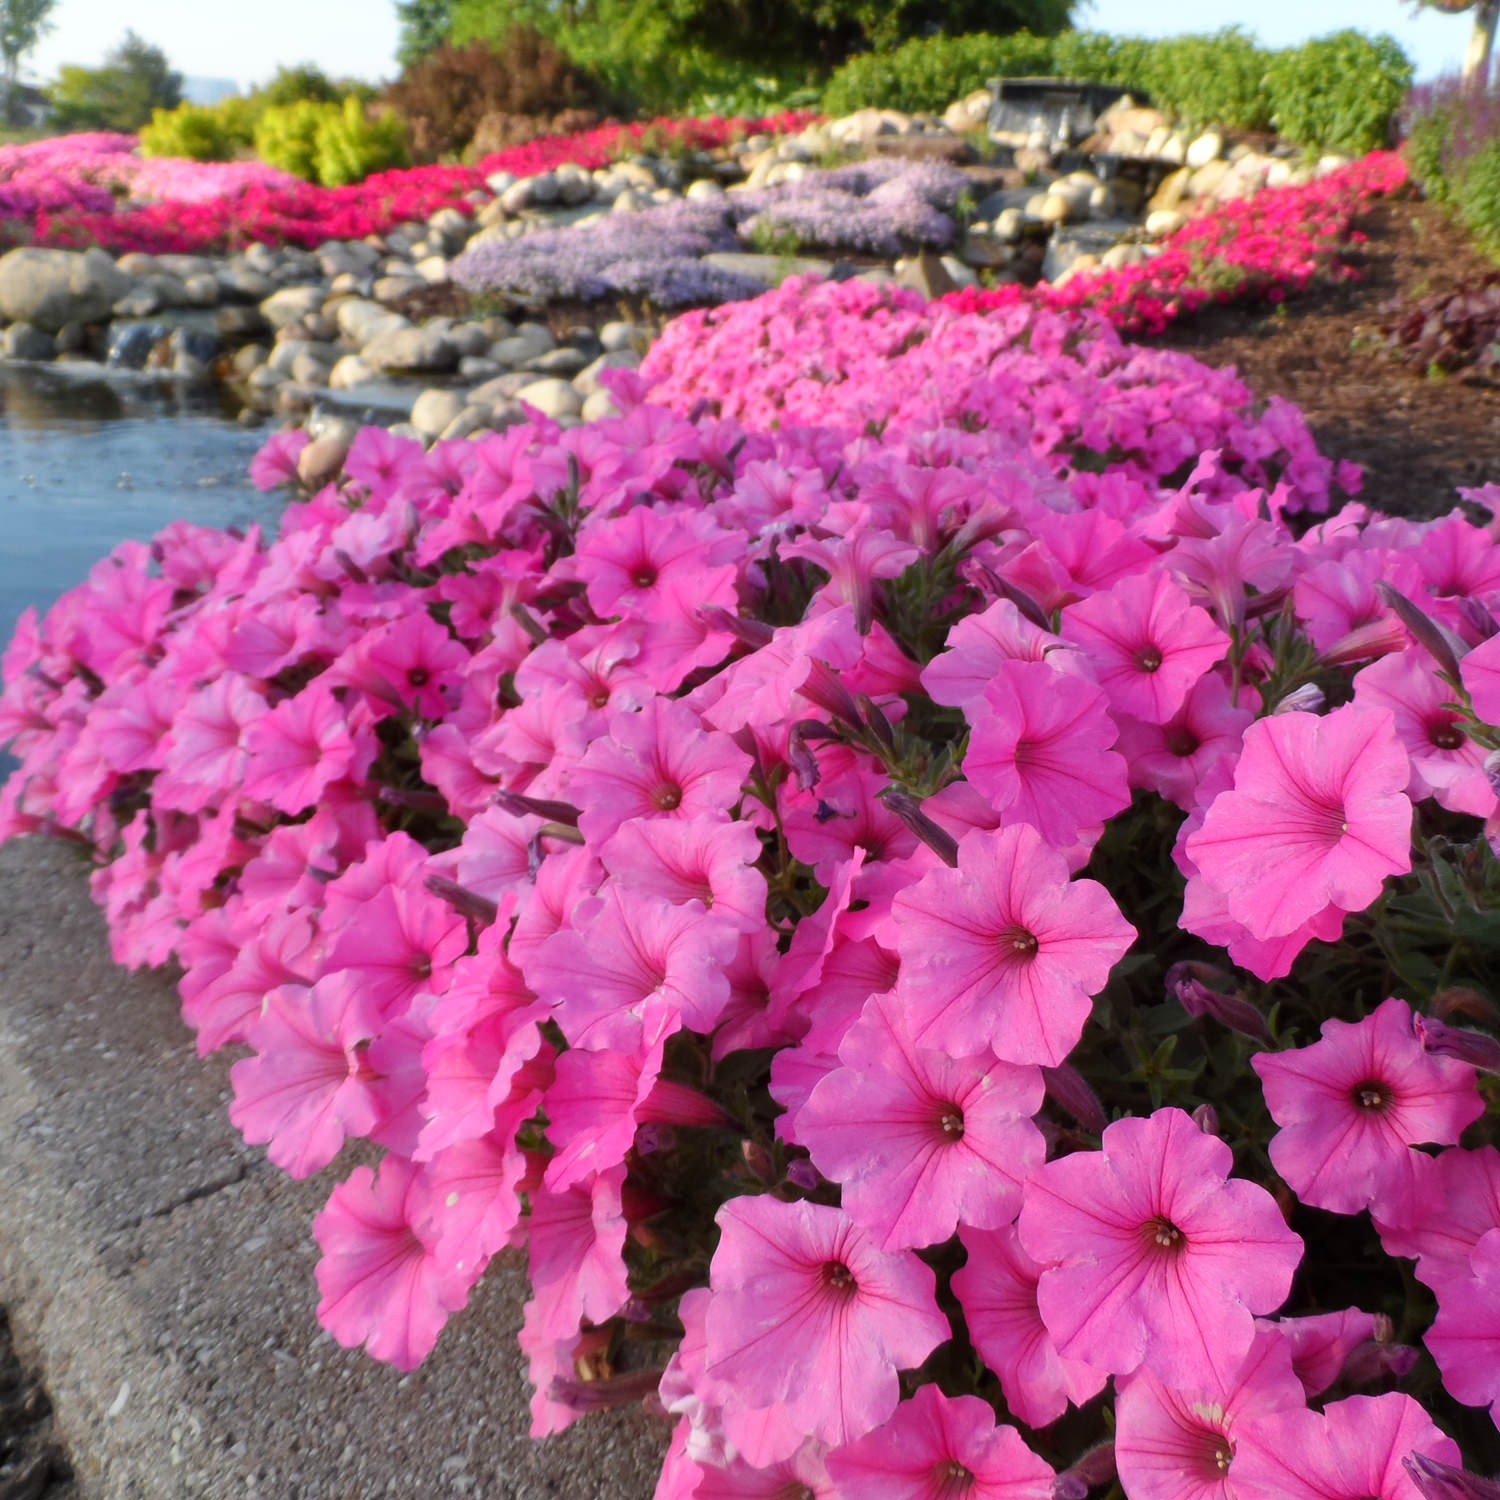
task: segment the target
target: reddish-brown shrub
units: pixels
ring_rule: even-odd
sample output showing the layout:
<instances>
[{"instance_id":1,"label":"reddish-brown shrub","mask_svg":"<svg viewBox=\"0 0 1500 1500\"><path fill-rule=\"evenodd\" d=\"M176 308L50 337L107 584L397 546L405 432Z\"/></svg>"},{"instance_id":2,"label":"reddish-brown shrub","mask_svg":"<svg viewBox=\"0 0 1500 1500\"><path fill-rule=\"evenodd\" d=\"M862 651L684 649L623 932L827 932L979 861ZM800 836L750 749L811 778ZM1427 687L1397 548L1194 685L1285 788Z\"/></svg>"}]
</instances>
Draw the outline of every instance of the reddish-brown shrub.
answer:
<instances>
[{"instance_id":1,"label":"reddish-brown shrub","mask_svg":"<svg viewBox=\"0 0 1500 1500\"><path fill-rule=\"evenodd\" d=\"M531 136L513 132L504 144L514 144L542 132L561 111L607 109L609 102L605 86L531 26L513 26L496 45L477 40L461 47L444 44L421 60L385 91L383 100L407 121L413 155L421 162L463 152L488 116L525 117L532 121Z\"/></svg>"}]
</instances>

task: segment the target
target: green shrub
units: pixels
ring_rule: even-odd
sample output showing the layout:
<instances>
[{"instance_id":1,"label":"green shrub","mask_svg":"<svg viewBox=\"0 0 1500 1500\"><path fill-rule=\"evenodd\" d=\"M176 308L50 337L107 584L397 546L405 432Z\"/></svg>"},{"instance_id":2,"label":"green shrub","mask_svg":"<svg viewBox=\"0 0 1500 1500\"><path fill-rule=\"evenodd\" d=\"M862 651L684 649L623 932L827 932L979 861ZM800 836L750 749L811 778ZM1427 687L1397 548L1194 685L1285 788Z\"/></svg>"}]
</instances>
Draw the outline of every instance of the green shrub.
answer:
<instances>
[{"instance_id":1,"label":"green shrub","mask_svg":"<svg viewBox=\"0 0 1500 1500\"><path fill-rule=\"evenodd\" d=\"M1420 115L1411 122L1406 139L1406 152L1410 170L1426 196L1437 203L1451 201L1452 192L1444 164L1453 128L1452 108L1440 106Z\"/></svg>"},{"instance_id":2,"label":"green shrub","mask_svg":"<svg viewBox=\"0 0 1500 1500\"><path fill-rule=\"evenodd\" d=\"M337 86L316 64L304 63L293 66L281 65L269 81L255 90L263 108L281 107L301 102L324 103L341 103L346 91Z\"/></svg>"},{"instance_id":3,"label":"green shrub","mask_svg":"<svg viewBox=\"0 0 1500 1500\"><path fill-rule=\"evenodd\" d=\"M184 103L173 110L154 109L150 122L140 130L140 145L143 156L187 158L198 161L226 161L233 157L236 147L217 111L213 108Z\"/></svg>"},{"instance_id":4,"label":"green shrub","mask_svg":"<svg viewBox=\"0 0 1500 1500\"><path fill-rule=\"evenodd\" d=\"M1053 40L1053 71L1061 77L1109 84L1129 89L1149 90L1152 71L1151 60L1157 44L1140 37L1118 36L1093 31L1066 31Z\"/></svg>"},{"instance_id":5,"label":"green shrub","mask_svg":"<svg viewBox=\"0 0 1500 1500\"><path fill-rule=\"evenodd\" d=\"M1053 69L1053 40L1022 31L1004 37L981 32L957 37L939 36L908 41L893 51L864 53L849 60L833 74L823 93L823 110L830 115L845 115L864 107L943 113L949 104L982 86L992 77L1046 74Z\"/></svg>"},{"instance_id":6,"label":"green shrub","mask_svg":"<svg viewBox=\"0 0 1500 1500\"><path fill-rule=\"evenodd\" d=\"M270 107L262 113L255 127L254 146L257 155L268 164L309 181L317 181L317 136L319 127L328 110L334 106L307 100Z\"/></svg>"},{"instance_id":7,"label":"green shrub","mask_svg":"<svg viewBox=\"0 0 1500 1500\"><path fill-rule=\"evenodd\" d=\"M359 97L351 95L339 106L325 106L315 134L315 163L318 179L324 186L336 187L359 182L369 175L408 163L405 125L391 110L371 119Z\"/></svg>"},{"instance_id":8,"label":"green shrub","mask_svg":"<svg viewBox=\"0 0 1500 1500\"><path fill-rule=\"evenodd\" d=\"M1351 29L1272 54L1267 73L1274 128L1288 141L1310 148L1359 154L1387 145L1391 121L1411 84L1414 66L1398 43L1385 33L1372 38Z\"/></svg>"},{"instance_id":9,"label":"green shrub","mask_svg":"<svg viewBox=\"0 0 1500 1500\"><path fill-rule=\"evenodd\" d=\"M1211 35L1188 35L1166 39L1153 44L1147 66L1147 76L1140 81L1156 105L1174 112L1189 126L1215 125L1240 130L1269 130L1272 106L1266 79L1271 55L1238 27L1229 27Z\"/></svg>"}]
</instances>

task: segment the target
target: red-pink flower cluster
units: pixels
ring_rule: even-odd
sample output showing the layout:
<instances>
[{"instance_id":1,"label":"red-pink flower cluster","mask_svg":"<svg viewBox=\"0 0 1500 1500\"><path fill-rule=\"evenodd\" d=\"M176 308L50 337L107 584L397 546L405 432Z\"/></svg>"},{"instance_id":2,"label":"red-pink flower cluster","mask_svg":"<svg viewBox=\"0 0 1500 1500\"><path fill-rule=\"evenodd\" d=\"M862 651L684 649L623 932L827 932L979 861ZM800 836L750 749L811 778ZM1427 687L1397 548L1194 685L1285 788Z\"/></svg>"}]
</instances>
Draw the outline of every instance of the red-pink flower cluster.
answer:
<instances>
[{"instance_id":1,"label":"red-pink flower cluster","mask_svg":"<svg viewBox=\"0 0 1500 1500\"><path fill-rule=\"evenodd\" d=\"M66 136L28 145L0 148L0 219L23 220L30 243L74 248L97 244L113 252L192 253L233 250L256 241L310 247L331 239L362 238L452 206L469 213L469 196L497 172L531 175L570 162L592 169L640 149L709 149L754 132L783 133L798 130L816 116L796 111L761 119L695 119L609 124L587 131L547 137L488 156L477 166L432 166L382 171L351 187L327 188L302 182L261 162L203 163L135 156L135 137L106 133Z\"/></svg>"},{"instance_id":2,"label":"red-pink flower cluster","mask_svg":"<svg viewBox=\"0 0 1500 1500\"><path fill-rule=\"evenodd\" d=\"M1389 997L1374 938L1334 950L1344 925L1377 924L1392 892L1437 913L1483 882L1497 810L1483 751L1500 741L1500 546L1493 525L1392 520L1350 503L1299 538L1287 513L1328 508L1330 475L1290 407L1256 413L1242 387L1180 357L1128 351L1108 326L1034 309L918 320L903 296L844 286L770 297L718 383L755 418L654 404L638 376L612 377L624 415L564 431L541 419L477 441L421 446L367 429L337 482L289 509L275 541L175 523L151 546L123 545L4 653L0 729L22 761L0 798L0 836L53 831L85 844L120 962L182 962L182 1011L204 1051L234 1043L232 1119L295 1176L326 1166L352 1136L384 1150L335 1189L318 1220L320 1319L338 1340L408 1369L422 1359L500 1249L525 1246L534 1290L523 1320L537 1436L644 1388L677 1421L658 1496L1078 1497L1117 1474L1130 1500L1419 1500L1418 1478L1461 1456L1403 1380L1415 1361L1386 1314L1344 1305L1350 1268L1407 1256L1438 1304L1406 1304L1451 1396L1484 1407L1500 1395L1500 1163L1476 1070L1495 1066L1496 1039ZM1301 954L1342 956L1348 979L1305 996L1271 982ZM810 375L773 389L798 337L828 399L814 424ZM255 467L263 484L292 474L300 438L271 440Z\"/></svg>"},{"instance_id":3,"label":"red-pink flower cluster","mask_svg":"<svg viewBox=\"0 0 1500 1500\"><path fill-rule=\"evenodd\" d=\"M1307 185L1267 188L1248 198L1216 203L1159 242L1160 253L1140 264L1120 268L1080 271L1058 287L1046 282L1030 288L1012 284L990 290L964 289L946 299L966 311L993 310L1035 301L1055 310L1088 309L1102 314L1117 326L1132 332L1159 333L1178 317L1211 304L1250 300L1281 301L1317 280L1351 279L1359 273L1340 256L1345 247L1364 238L1350 227L1374 196L1395 192L1408 180L1406 161L1400 153L1379 151Z\"/></svg>"}]
</instances>

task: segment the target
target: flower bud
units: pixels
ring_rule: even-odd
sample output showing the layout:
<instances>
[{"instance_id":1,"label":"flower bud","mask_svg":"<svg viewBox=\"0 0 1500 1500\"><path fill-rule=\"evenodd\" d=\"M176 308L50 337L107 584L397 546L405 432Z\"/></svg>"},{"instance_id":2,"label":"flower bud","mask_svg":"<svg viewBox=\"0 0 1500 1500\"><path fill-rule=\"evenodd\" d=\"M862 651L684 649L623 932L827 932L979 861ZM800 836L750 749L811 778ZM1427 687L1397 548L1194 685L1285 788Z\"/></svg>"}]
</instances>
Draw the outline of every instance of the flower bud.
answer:
<instances>
[{"instance_id":1,"label":"flower bud","mask_svg":"<svg viewBox=\"0 0 1500 1500\"><path fill-rule=\"evenodd\" d=\"M492 804L514 816L536 815L553 822L576 828L579 820L579 809L565 802L530 797L517 792L498 790L492 796Z\"/></svg>"},{"instance_id":2,"label":"flower bud","mask_svg":"<svg viewBox=\"0 0 1500 1500\"><path fill-rule=\"evenodd\" d=\"M922 811L919 801L894 787L886 787L879 793L880 799L899 820L951 868L957 868L959 850L957 840Z\"/></svg>"},{"instance_id":3,"label":"flower bud","mask_svg":"<svg viewBox=\"0 0 1500 1500\"><path fill-rule=\"evenodd\" d=\"M788 1183L802 1191L809 1192L815 1191L825 1181L809 1159L800 1158L789 1162L786 1172L786 1179Z\"/></svg>"},{"instance_id":4,"label":"flower bud","mask_svg":"<svg viewBox=\"0 0 1500 1500\"><path fill-rule=\"evenodd\" d=\"M1409 599L1383 580L1375 582L1375 592L1389 607L1419 645L1428 651L1441 670L1457 681L1460 675L1459 659L1468 649L1458 637L1434 620Z\"/></svg>"},{"instance_id":5,"label":"flower bud","mask_svg":"<svg viewBox=\"0 0 1500 1500\"><path fill-rule=\"evenodd\" d=\"M1412 1453L1402 1459L1403 1466L1425 1500L1500 1500L1500 1484L1420 1453Z\"/></svg>"},{"instance_id":6,"label":"flower bud","mask_svg":"<svg viewBox=\"0 0 1500 1500\"><path fill-rule=\"evenodd\" d=\"M1413 1016L1412 1028L1425 1053L1457 1059L1485 1072L1500 1073L1500 1041L1483 1033L1463 1028L1450 1027L1440 1020L1419 1014Z\"/></svg>"},{"instance_id":7,"label":"flower bud","mask_svg":"<svg viewBox=\"0 0 1500 1500\"><path fill-rule=\"evenodd\" d=\"M1320 713L1324 707L1326 700L1322 691L1316 684L1308 683L1295 689L1281 698L1270 711L1274 715L1295 712Z\"/></svg>"},{"instance_id":8,"label":"flower bud","mask_svg":"<svg viewBox=\"0 0 1500 1500\"><path fill-rule=\"evenodd\" d=\"M660 1121L647 1120L638 1127L634 1142L634 1149L638 1155L646 1156L674 1149L676 1144L676 1134L672 1124Z\"/></svg>"},{"instance_id":9,"label":"flower bud","mask_svg":"<svg viewBox=\"0 0 1500 1500\"><path fill-rule=\"evenodd\" d=\"M1087 1452L1069 1468L1058 1473L1053 1485L1053 1493L1057 1500L1085 1500L1091 1490L1115 1480L1116 1470L1113 1442L1104 1442Z\"/></svg>"},{"instance_id":10,"label":"flower bud","mask_svg":"<svg viewBox=\"0 0 1500 1500\"><path fill-rule=\"evenodd\" d=\"M498 918L498 904L448 878L438 875L428 875L423 882L429 892L443 900L459 914L487 926L492 925Z\"/></svg>"},{"instance_id":11,"label":"flower bud","mask_svg":"<svg viewBox=\"0 0 1500 1500\"><path fill-rule=\"evenodd\" d=\"M1055 1066L1042 1066L1041 1070L1047 1096L1074 1119L1083 1128L1095 1134L1101 1134L1108 1123L1101 1105L1086 1081L1070 1064L1062 1063Z\"/></svg>"},{"instance_id":12,"label":"flower bud","mask_svg":"<svg viewBox=\"0 0 1500 1500\"><path fill-rule=\"evenodd\" d=\"M1491 612L1476 598L1471 595L1461 595L1456 600L1458 613L1464 625L1478 642L1492 638L1500 628Z\"/></svg>"},{"instance_id":13,"label":"flower bud","mask_svg":"<svg viewBox=\"0 0 1500 1500\"><path fill-rule=\"evenodd\" d=\"M747 1138L741 1141L741 1155L745 1165L758 1180L768 1185L775 1180L775 1169L771 1154L765 1147Z\"/></svg>"},{"instance_id":14,"label":"flower bud","mask_svg":"<svg viewBox=\"0 0 1500 1500\"><path fill-rule=\"evenodd\" d=\"M1196 1107L1192 1112L1191 1118L1201 1131L1206 1135L1219 1136L1219 1120L1214 1105L1206 1102Z\"/></svg>"},{"instance_id":15,"label":"flower bud","mask_svg":"<svg viewBox=\"0 0 1500 1500\"><path fill-rule=\"evenodd\" d=\"M1241 996L1211 988L1204 980L1219 977L1207 964L1181 963L1172 966L1166 976L1167 993L1178 1000L1188 1014L1196 1018L1209 1015L1227 1027L1267 1044L1271 1039L1269 1029L1259 1011Z\"/></svg>"},{"instance_id":16,"label":"flower bud","mask_svg":"<svg viewBox=\"0 0 1500 1500\"><path fill-rule=\"evenodd\" d=\"M1409 1373L1419 1359L1419 1351L1412 1347L1374 1338L1365 1340L1351 1349L1342 1366L1339 1377L1346 1386L1357 1388L1390 1377L1399 1380Z\"/></svg>"}]
</instances>

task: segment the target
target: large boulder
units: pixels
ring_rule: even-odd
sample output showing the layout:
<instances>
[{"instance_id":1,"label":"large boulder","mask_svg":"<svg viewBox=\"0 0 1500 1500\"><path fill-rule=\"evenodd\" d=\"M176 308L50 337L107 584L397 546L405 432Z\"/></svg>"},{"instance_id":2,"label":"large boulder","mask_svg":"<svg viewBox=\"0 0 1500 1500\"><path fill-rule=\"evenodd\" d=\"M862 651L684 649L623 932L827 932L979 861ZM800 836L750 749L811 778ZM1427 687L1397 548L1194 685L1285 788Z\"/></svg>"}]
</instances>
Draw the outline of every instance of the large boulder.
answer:
<instances>
[{"instance_id":1,"label":"large boulder","mask_svg":"<svg viewBox=\"0 0 1500 1500\"><path fill-rule=\"evenodd\" d=\"M0 257L0 315L6 322L26 322L53 334L69 323L85 324L109 319L113 306L131 290L131 280L107 253L96 248L81 252L23 246Z\"/></svg>"},{"instance_id":2,"label":"large boulder","mask_svg":"<svg viewBox=\"0 0 1500 1500\"><path fill-rule=\"evenodd\" d=\"M379 335L366 343L360 352L361 359L374 369L388 373L407 372L447 372L456 368L460 354L453 343L440 331L427 327L407 327Z\"/></svg>"}]
</instances>

